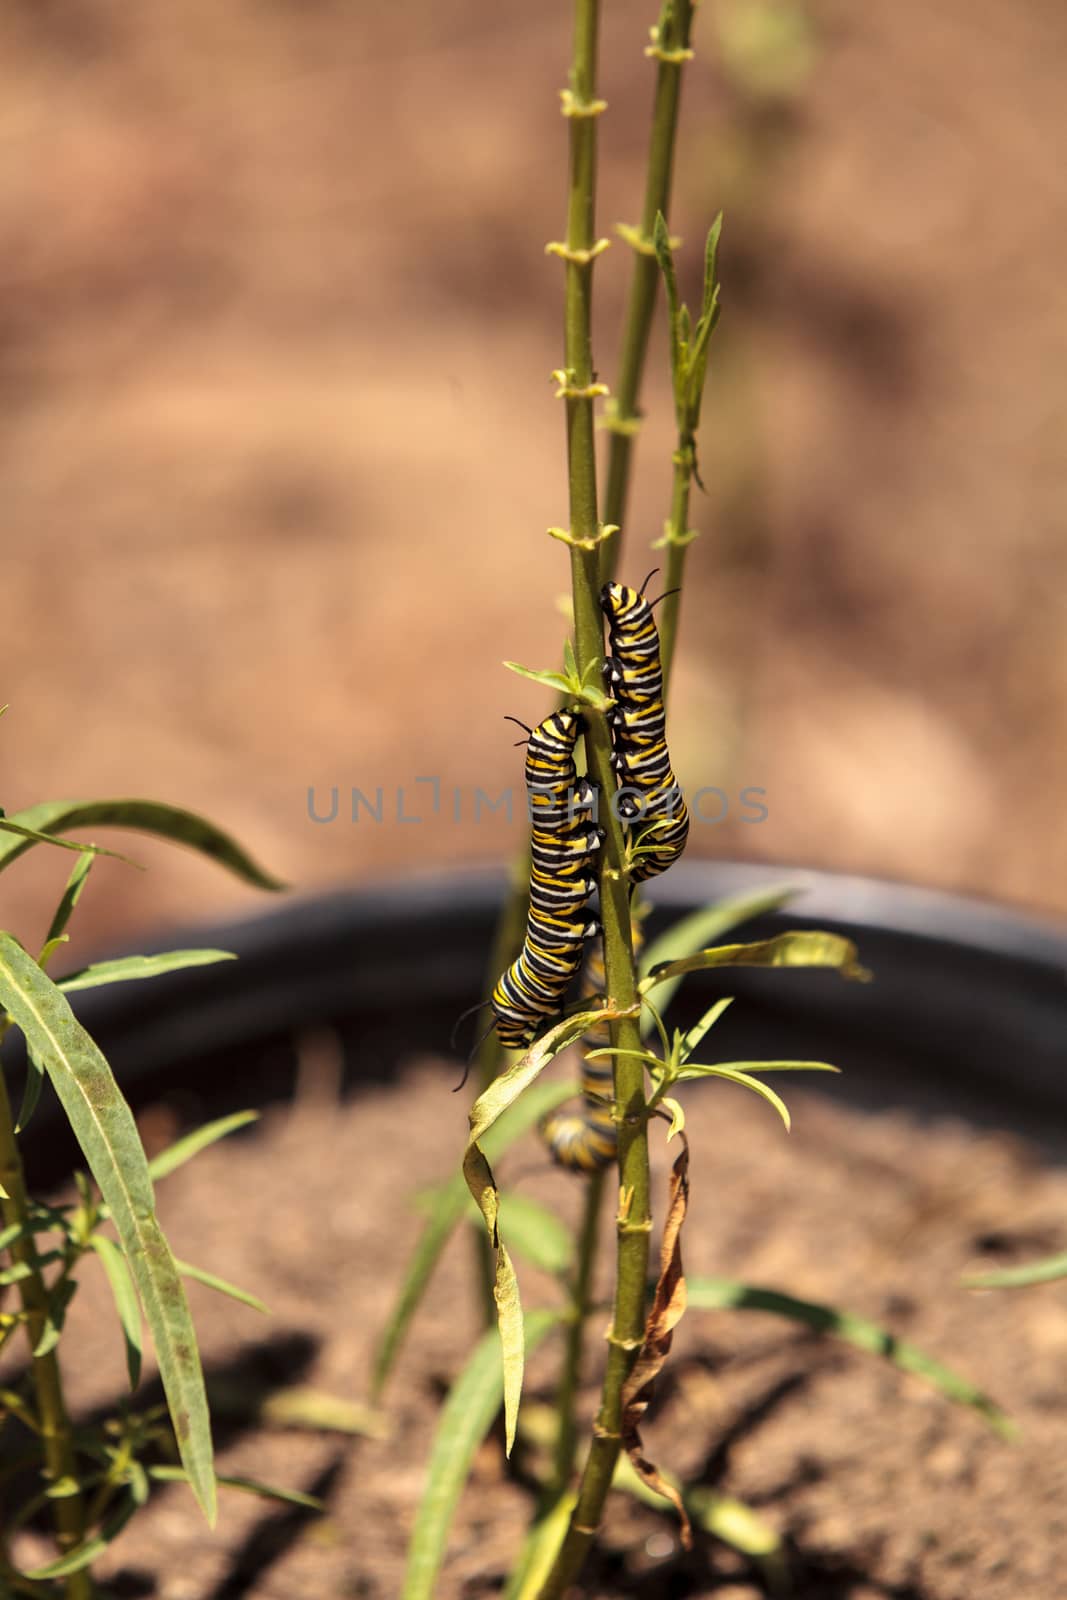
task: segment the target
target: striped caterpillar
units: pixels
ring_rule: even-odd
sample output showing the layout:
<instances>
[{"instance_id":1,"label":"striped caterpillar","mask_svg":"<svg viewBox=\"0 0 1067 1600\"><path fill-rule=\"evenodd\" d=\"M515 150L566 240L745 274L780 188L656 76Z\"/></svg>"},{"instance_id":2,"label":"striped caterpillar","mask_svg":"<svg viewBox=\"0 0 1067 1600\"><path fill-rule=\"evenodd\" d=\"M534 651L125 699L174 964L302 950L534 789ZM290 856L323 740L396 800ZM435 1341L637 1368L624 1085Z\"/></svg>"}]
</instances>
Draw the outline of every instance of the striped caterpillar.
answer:
<instances>
[{"instance_id":1,"label":"striped caterpillar","mask_svg":"<svg viewBox=\"0 0 1067 1600\"><path fill-rule=\"evenodd\" d=\"M551 1154L558 1164L570 1170L592 1173L605 1167L615 1159L617 1148L617 1130L613 1113L613 1067L611 1058L590 1061L586 1050L581 1073L581 1087L584 1103L582 1110L554 1112L542 1122L541 1131ZM603 941L599 938L590 946L583 973L583 998L600 997L606 986ZM610 1031L606 1023L601 1023L586 1035L587 1043L594 1048L610 1044ZM635 918L632 927L635 954L644 942L640 924Z\"/></svg>"},{"instance_id":2,"label":"striped caterpillar","mask_svg":"<svg viewBox=\"0 0 1067 1600\"><path fill-rule=\"evenodd\" d=\"M525 775L533 819L530 906L524 950L495 986L492 1001L500 1042L517 1047L530 1043L542 1023L557 1014L582 962L584 941L597 926L580 915L595 885L589 872L601 835L583 818L594 803L588 783L579 786L572 756L582 720L574 713L561 710L530 732ZM620 780L619 812L640 845L631 862L631 882L640 883L667 869L682 854L689 833L689 815L672 769L668 748L658 630L643 591L608 582L601 591L601 605L607 620L611 652L605 663L605 677L616 703L611 719L614 750L611 762ZM556 1112L541 1127L553 1159L573 1171L594 1172L612 1163L617 1149L611 1060L590 1061L586 1053L581 1074L582 1111ZM601 994L606 986L602 940L586 957L584 993ZM607 1042L603 1026L589 1036L594 1046ZM636 950L641 938L636 922L633 928Z\"/></svg>"},{"instance_id":3,"label":"striped caterpillar","mask_svg":"<svg viewBox=\"0 0 1067 1600\"><path fill-rule=\"evenodd\" d=\"M612 762L620 780L618 814L638 835L639 851L632 859L630 878L636 885L666 870L682 854L689 832L689 814L671 766L668 749L659 638L650 603L641 591L616 583L606 583L601 590L601 605L607 619L611 653L605 663L605 677L616 704L612 716L614 752Z\"/></svg>"},{"instance_id":4,"label":"striped caterpillar","mask_svg":"<svg viewBox=\"0 0 1067 1600\"><path fill-rule=\"evenodd\" d=\"M689 815L672 769L667 746L659 638L650 603L643 597L648 578L640 591L615 583L604 584L600 599L608 624L611 653L605 663L605 678L616 704L611 717L614 749L612 764L621 782L617 810L639 842L640 852L632 857L630 878L636 885L666 870L682 854L689 833ZM581 1078L583 1110L554 1113L541 1127L551 1153L560 1166L591 1173L606 1166L616 1157L617 1131L613 1113L613 1071L610 1059L591 1061L585 1056ZM587 957L585 989L590 994L603 993L606 983L602 940ZM603 1026L589 1035L593 1045L609 1042ZM635 951L642 940L636 920L633 929Z\"/></svg>"},{"instance_id":5,"label":"striped caterpillar","mask_svg":"<svg viewBox=\"0 0 1067 1600\"><path fill-rule=\"evenodd\" d=\"M566 993L582 964L585 940L599 929L597 923L583 912L596 883L590 870L602 836L590 819L595 796L589 783L578 781L573 752L583 719L571 710L555 711L528 734L525 776L532 819L530 901L525 939L521 953L495 984L491 1002L500 1043L516 1049L530 1044L542 1025L560 1013Z\"/></svg>"}]
</instances>

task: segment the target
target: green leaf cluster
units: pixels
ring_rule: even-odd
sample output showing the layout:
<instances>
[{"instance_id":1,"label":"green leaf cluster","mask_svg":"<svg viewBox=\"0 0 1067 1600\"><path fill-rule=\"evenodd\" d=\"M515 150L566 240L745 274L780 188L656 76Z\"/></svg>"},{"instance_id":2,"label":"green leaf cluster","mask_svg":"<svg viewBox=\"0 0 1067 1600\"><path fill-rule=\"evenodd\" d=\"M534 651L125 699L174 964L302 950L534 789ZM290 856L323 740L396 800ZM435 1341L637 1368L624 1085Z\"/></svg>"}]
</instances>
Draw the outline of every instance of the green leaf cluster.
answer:
<instances>
[{"instance_id":1,"label":"green leaf cluster","mask_svg":"<svg viewBox=\"0 0 1067 1600\"><path fill-rule=\"evenodd\" d=\"M521 1311L517 1273L507 1256L499 1328L486 1333L452 1388L440 1419L402 1593L406 1600L432 1595L447 1551L449 1528L474 1453L504 1406L508 1449L516 1439L523 1448L523 1471L542 1487L541 1506L505 1591L512 1600L534 1600L562 1547L575 1503L573 1487L552 1487L552 1469L541 1461L547 1442L537 1405L518 1411L523 1361L531 1346L566 1323L560 1307ZM574 1245L554 1214L524 1196L498 1192L490 1165L577 1088L573 1083L547 1081L539 1075L553 1057L603 1018L603 1012L583 1011L550 1030L495 1081L473 1107L465 1173L421 1196L419 1207L427 1217L375 1360L373 1394L379 1397L413 1315L430 1288L433 1270L458 1224L472 1219L487 1227L498 1263L506 1248L567 1286L574 1264ZM714 943L748 920L789 903L799 886L783 884L737 894L682 919L648 945L639 966L643 1036L657 1035L662 1050L639 1053L652 1081L647 1114L668 1116L671 1136L684 1127L684 1110L670 1091L682 1082L711 1077L734 1083L766 1099L789 1127L789 1110L761 1074L803 1070L837 1072L828 1062L787 1059L718 1062L699 1059L733 999L720 997L688 1029L668 1031L663 1013L688 974L729 966L826 968L851 981L868 981L853 944L839 935L801 929L751 943ZM1010 1433L1012 1425L994 1401L965 1379L905 1340L847 1311L733 1280L704 1278L688 1281L689 1311L735 1309L783 1316L879 1357L929 1383L949 1400L977 1410L997 1432ZM780 1538L750 1506L697 1486L676 1485L693 1522L759 1564L773 1587L785 1582L786 1557ZM625 1459L615 1472L613 1487L661 1510L665 1503L642 1483ZM607 1045L589 1053L595 1058L618 1053Z\"/></svg>"},{"instance_id":2,"label":"green leaf cluster","mask_svg":"<svg viewBox=\"0 0 1067 1600\"><path fill-rule=\"evenodd\" d=\"M182 1280L191 1279L264 1312L262 1301L207 1271L176 1259L157 1219L154 1184L217 1139L254 1120L254 1111L229 1116L196 1131L148 1162L129 1106L104 1055L71 1010L69 994L99 985L158 976L233 958L220 950L184 950L105 961L53 979L46 970L68 938L67 930L98 855L115 853L65 837L68 830L96 826L131 828L186 845L259 888L281 888L229 835L195 814L153 801L59 802L0 817L0 872L36 846L58 847L77 856L36 957L10 931L0 931L0 1037L15 1027L26 1040L27 1076L17 1122L11 1115L6 1083L0 1075L0 1283L17 1289L20 1304L0 1317L0 1346L24 1330L32 1360L17 1386L0 1391L0 1423L7 1416L28 1435L26 1457L43 1468L46 1487L13 1512L0 1532L0 1592L52 1594L58 1582L69 1600L88 1600L91 1565L148 1498L152 1480L178 1476L188 1483L210 1524L216 1515L216 1479L204 1376ZM144 1415L130 1408L97 1430L71 1430L55 1353L87 1257L97 1261L112 1291L131 1390L139 1384L148 1324L167 1405ZM89 1171L75 1173L78 1202L49 1208L26 1193L18 1140L30 1122L47 1077L80 1147ZM60 1555L28 1572L14 1569L7 1541L43 1504L52 1506ZM171 1467L159 1461L160 1451L178 1459ZM289 1492L237 1484L288 1498Z\"/></svg>"},{"instance_id":3,"label":"green leaf cluster","mask_svg":"<svg viewBox=\"0 0 1067 1600\"><path fill-rule=\"evenodd\" d=\"M681 449L695 450L695 438L699 426L705 385L710 340L720 317L720 283L718 273L718 252L723 220L721 211L716 217L707 235L704 256L703 288L700 312L694 319L687 305L680 300L670 234L663 213L658 212L654 225L653 242L664 285L668 311L668 333L676 425Z\"/></svg>"},{"instance_id":4,"label":"green leaf cluster","mask_svg":"<svg viewBox=\"0 0 1067 1600\"><path fill-rule=\"evenodd\" d=\"M579 670L570 638L564 642L564 668L562 672L533 669L509 660L502 663L512 672L525 679L551 689L567 703L574 702L589 706L600 713L608 710L614 702L604 693L599 680L599 663L591 661L583 672Z\"/></svg>"}]
</instances>

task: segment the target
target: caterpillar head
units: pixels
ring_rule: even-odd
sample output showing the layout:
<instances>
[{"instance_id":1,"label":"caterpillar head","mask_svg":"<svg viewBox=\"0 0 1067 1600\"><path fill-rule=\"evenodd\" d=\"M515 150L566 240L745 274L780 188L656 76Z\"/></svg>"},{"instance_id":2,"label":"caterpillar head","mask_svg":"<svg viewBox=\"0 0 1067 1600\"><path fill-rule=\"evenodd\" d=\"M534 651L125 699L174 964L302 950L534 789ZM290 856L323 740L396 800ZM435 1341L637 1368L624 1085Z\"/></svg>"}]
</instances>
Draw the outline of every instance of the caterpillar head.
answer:
<instances>
[{"instance_id":1,"label":"caterpillar head","mask_svg":"<svg viewBox=\"0 0 1067 1600\"><path fill-rule=\"evenodd\" d=\"M584 720L581 713L567 709L562 709L548 716L538 730L551 734L571 745L584 728Z\"/></svg>"},{"instance_id":2,"label":"caterpillar head","mask_svg":"<svg viewBox=\"0 0 1067 1600\"><path fill-rule=\"evenodd\" d=\"M601 607L611 622L617 623L624 620L633 621L642 611L648 609L648 603L641 592L627 585L615 582L608 582L603 585L600 596Z\"/></svg>"}]
</instances>

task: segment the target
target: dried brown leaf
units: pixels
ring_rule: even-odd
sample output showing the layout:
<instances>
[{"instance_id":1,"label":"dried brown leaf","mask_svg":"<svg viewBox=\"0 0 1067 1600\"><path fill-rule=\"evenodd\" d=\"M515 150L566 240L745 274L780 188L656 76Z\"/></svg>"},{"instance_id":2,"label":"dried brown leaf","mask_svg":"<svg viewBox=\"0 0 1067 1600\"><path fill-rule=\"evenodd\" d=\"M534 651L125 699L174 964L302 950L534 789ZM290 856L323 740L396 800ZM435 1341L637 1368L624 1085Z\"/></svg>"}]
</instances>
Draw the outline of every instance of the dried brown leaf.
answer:
<instances>
[{"instance_id":1,"label":"dried brown leaf","mask_svg":"<svg viewBox=\"0 0 1067 1600\"><path fill-rule=\"evenodd\" d=\"M689 1149L682 1133L683 1147L672 1168L668 1210L660 1249L660 1272L646 1325L644 1342L622 1392L622 1443L638 1476L650 1489L674 1503L681 1521L680 1535L684 1548L692 1548L691 1525L678 1490L661 1475L655 1465L644 1456L639 1428L650 1403L656 1379L670 1351L674 1330L686 1310L687 1292L680 1247L681 1232L687 1210Z\"/></svg>"}]
</instances>

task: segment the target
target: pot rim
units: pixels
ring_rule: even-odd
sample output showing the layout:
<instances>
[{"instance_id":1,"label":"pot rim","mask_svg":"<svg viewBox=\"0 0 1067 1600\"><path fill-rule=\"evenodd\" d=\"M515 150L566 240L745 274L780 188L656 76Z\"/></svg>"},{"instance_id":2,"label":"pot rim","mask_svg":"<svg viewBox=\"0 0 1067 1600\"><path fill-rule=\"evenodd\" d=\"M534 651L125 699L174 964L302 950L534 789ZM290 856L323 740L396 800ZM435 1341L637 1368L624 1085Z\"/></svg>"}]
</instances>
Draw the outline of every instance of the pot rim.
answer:
<instances>
[{"instance_id":1,"label":"pot rim","mask_svg":"<svg viewBox=\"0 0 1067 1600\"><path fill-rule=\"evenodd\" d=\"M810 924L828 922L854 930L860 937L865 929L1062 969L1067 981L1067 920L983 898L891 879L765 862L700 860L682 864L659 881L649 899L655 911L687 911L729 895L794 883L800 892L784 911L790 920ZM177 947L205 935L248 956L288 934L296 940L313 926L319 933L331 924L366 927L458 912L468 917L495 913L510 882L507 869L491 863L468 866L426 869L320 891L299 892L260 910L234 918L199 920L170 929L155 930L136 941L149 953Z\"/></svg>"}]
</instances>

